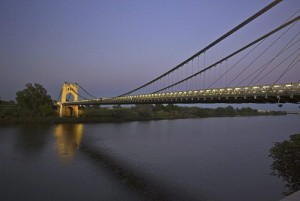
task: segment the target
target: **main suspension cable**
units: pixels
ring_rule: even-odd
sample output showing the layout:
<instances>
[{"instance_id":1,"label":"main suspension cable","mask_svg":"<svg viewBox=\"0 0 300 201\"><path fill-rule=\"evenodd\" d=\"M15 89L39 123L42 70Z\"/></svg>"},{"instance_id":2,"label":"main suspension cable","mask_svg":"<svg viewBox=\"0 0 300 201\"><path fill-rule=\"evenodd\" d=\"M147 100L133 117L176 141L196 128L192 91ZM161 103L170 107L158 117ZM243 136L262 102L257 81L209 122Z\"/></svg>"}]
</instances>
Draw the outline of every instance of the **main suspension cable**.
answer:
<instances>
[{"instance_id":1,"label":"main suspension cable","mask_svg":"<svg viewBox=\"0 0 300 201\"><path fill-rule=\"evenodd\" d=\"M59 99L61 98L62 93L62 89L61 89L58 97L57 100L59 103Z\"/></svg>"},{"instance_id":2,"label":"main suspension cable","mask_svg":"<svg viewBox=\"0 0 300 201\"><path fill-rule=\"evenodd\" d=\"M87 94L93 98L97 99L98 98L92 95L86 90L77 83L76 83L80 88L81 89Z\"/></svg>"},{"instance_id":3,"label":"main suspension cable","mask_svg":"<svg viewBox=\"0 0 300 201\"><path fill-rule=\"evenodd\" d=\"M71 89L75 94L84 99L88 99L86 97L82 96L76 92L72 87Z\"/></svg>"},{"instance_id":4,"label":"main suspension cable","mask_svg":"<svg viewBox=\"0 0 300 201\"><path fill-rule=\"evenodd\" d=\"M300 15L285 23L273 30L259 38L245 46L236 51L211 65L185 78L173 84L163 88L152 93L157 93L162 91L166 89L177 85L187 80L204 72L220 63L221 63L226 60L241 52L246 49L259 42L273 34L277 32L300 19Z\"/></svg>"},{"instance_id":5,"label":"main suspension cable","mask_svg":"<svg viewBox=\"0 0 300 201\"><path fill-rule=\"evenodd\" d=\"M284 46L278 54L267 63L266 64L257 75L253 78L249 84L250 86L254 81L268 66L277 58L283 53L293 46L295 44L298 42L299 42L300 39L293 43L292 45L288 46L300 33L299 31L298 34ZM259 80L255 82L255 84L262 80L268 73L267 74L262 76ZM252 73L251 77L253 75Z\"/></svg>"},{"instance_id":6,"label":"main suspension cable","mask_svg":"<svg viewBox=\"0 0 300 201\"><path fill-rule=\"evenodd\" d=\"M147 83L130 91L118 96L119 97L128 95L155 82L164 77L170 73L183 66L187 63L200 55L220 42L240 29L255 19L278 4L284 0L275 0L269 4L265 7L238 25L223 35L207 46L198 52L176 66L170 70L154 79Z\"/></svg>"},{"instance_id":7,"label":"main suspension cable","mask_svg":"<svg viewBox=\"0 0 300 201\"><path fill-rule=\"evenodd\" d=\"M259 80L254 83L254 85L255 85L260 82L260 81L271 73L276 69L283 63L293 56L295 54L300 50L300 48L299 48L291 54L278 64L270 71L265 75L259 79Z\"/></svg>"},{"instance_id":8,"label":"main suspension cable","mask_svg":"<svg viewBox=\"0 0 300 201\"><path fill-rule=\"evenodd\" d=\"M276 43L295 25L296 24L293 24L278 37L260 54L248 65L233 79L228 83L226 87L227 87L233 82L243 73L255 62L262 56ZM257 76L261 73L263 72L261 70ZM254 80L256 78L255 76Z\"/></svg>"},{"instance_id":9,"label":"main suspension cable","mask_svg":"<svg viewBox=\"0 0 300 201\"><path fill-rule=\"evenodd\" d=\"M289 64L291 65L288 65L286 69L284 71L276 80L273 84L274 85L288 72L300 61L298 58L299 56L300 58L300 54L299 53L295 59L294 57L294 60Z\"/></svg>"}]
</instances>

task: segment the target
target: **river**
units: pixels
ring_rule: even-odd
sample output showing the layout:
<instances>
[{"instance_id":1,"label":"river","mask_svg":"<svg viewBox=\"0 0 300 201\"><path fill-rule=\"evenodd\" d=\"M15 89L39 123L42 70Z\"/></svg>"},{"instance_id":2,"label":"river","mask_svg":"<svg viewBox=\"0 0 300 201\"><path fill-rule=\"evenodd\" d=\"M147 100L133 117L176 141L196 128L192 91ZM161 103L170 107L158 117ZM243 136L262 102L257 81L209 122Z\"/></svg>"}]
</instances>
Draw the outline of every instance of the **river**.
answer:
<instances>
[{"instance_id":1,"label":"river","mask_svg":"<svg viewBox=\"0 0 300 201\"><path fill-rule=\"evenodd\" d=\"M164 200L187 200L240 201L279 200L283 198L284 184L280 178L270 175L272 159L268 157L269 151L276 141L288 140L290 135L300 132L300 116L294 115L280 116L230 117L136 122L118 123L84 124L40 124L20 125L0 127L0 200L103 200L107 201Z\"/></svg>"}]
</instances>

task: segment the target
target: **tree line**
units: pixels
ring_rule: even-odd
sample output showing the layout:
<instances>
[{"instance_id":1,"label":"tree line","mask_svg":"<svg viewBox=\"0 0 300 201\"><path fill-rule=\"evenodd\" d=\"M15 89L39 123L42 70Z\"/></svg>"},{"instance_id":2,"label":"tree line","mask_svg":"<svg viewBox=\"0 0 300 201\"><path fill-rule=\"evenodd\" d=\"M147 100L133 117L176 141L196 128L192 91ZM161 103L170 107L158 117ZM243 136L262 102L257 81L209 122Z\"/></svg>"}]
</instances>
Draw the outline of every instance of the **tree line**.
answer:
<instances>
[{"instance_id":1,"label":"tree line","mask_svg":"<svg viewBox=\"0 0 300 201\"><path fill-rule=\"evenodd\" d=\"M268 111L263 112L253 109L249 107L240 108L233 108L232 106L228 106L224 108L219 107L217 108L207 108L180 106L172 104L162 105L164 104L141 104L139 105L135 105L131 107L127 107L115 106L112 108L88 107L84 107L82 114L82 118L96 121L99 120L131 121L138 120L149 120L172 119L200 118L207 117L224 117L245 116L268 115L277 115L286 114L283 112L274 112L276 111L266 112Z\"/></svg>"}]
</instances>

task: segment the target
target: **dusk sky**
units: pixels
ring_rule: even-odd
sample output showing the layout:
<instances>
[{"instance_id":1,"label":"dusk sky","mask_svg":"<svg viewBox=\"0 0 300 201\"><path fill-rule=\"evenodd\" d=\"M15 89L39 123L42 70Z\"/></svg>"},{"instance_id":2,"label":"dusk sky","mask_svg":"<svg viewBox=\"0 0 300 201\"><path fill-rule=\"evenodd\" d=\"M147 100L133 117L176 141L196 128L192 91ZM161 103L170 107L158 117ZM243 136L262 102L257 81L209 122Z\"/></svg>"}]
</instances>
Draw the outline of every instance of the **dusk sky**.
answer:
<instances>
[{"instance_id":1,"label":"dusk sky","mask_svg":"<svg viewBox=\"0 0 300 201\"><path fill-rule=\"evenodd\" d=\"M95 96L100 97L108 97L118 95L134 88L148 81L172 68L204 47L271 2L271 0L199 0L195 1L189 0L170 1L164 0L151 1L135 0L111 0L107 1L93 0L25 0L0 0L0 97L4 100L11 100L15 98L16 91L24 89L26 83L40 83L46 88L53 99L58 97L63 82L77 82ZM300 0L285 0L246 27L229 38L230 47L234 49L277 27L300 8ZM219 48L220 55L224 56Z\"/></svg>"}]
</instances>

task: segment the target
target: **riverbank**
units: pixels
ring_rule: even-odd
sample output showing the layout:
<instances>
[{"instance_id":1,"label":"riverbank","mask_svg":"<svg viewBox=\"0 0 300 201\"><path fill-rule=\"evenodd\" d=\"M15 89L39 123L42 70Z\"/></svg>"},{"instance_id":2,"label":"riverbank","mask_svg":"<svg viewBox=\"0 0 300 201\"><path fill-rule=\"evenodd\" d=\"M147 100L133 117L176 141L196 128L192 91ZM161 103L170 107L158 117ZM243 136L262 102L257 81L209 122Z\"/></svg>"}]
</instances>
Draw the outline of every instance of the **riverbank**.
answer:
<instances>
[{"instance_id":1,"label":"riverbank","mask_svg":"<svg viewBox=\"0 0 300 201\"><path fill-rule=\"evenodd\" d=\"M183 107L173 105L138 105L128 108L117 106L110 108L90 107L82 108L81 113L79 117L65 117L61 118L56 115L46 116L41 116L37 117L32 114L27 114L19 110L16 112L11 111L1 112L0 119L0 125L7 124L15 124L38 123L100 123L119 122L142 121L174 119L189 119L196 118L219 117L251 116L274 115L286 115L286 112L278 111L260 111L248 107L239 109L229 106L225 108L218 107L218 108Z\"/></svg>"}]
</instances>

